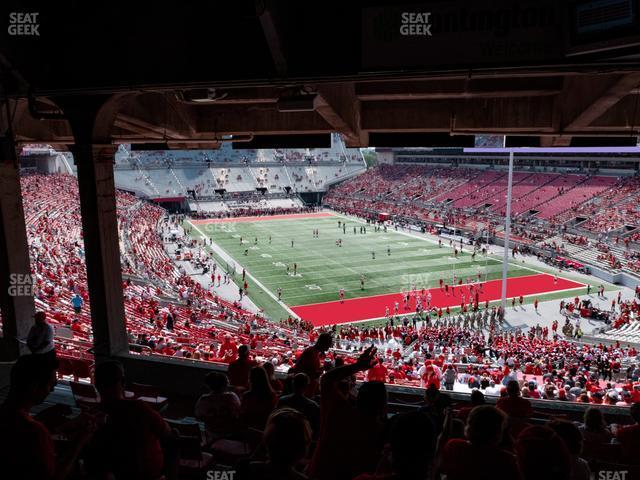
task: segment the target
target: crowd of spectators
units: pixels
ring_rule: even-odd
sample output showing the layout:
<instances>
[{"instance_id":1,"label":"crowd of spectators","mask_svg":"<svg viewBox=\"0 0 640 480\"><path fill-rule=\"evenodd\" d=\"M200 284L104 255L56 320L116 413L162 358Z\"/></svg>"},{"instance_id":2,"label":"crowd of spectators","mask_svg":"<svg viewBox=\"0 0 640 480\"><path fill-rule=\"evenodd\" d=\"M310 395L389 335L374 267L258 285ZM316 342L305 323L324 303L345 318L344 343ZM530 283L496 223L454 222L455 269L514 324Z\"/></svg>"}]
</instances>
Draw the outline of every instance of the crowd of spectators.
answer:
<instances>
[{"instance_id":1,"label":"crowd of spectators","mask_svg":"<svg viewBox=\"0 0 640 480\"><path fill-rule=\"evenodd\" d=\"M597 457L608 445L616 449L616 462L635 465L640 432L640 364L637 349L628 346L578 343L559 332L557 321L551 330L537 326L524 333L518 330L503 331L498 324L486 322L490 310L454 314L439 312L415 321L390 319L386 326L313 329L309 323L290 318L277 323L245 310L236 302L225 301L181 270L165 252L161 235L177 228L182 219L127 194L118 194L117 201L123 268L126 278L123 285L127 329L133 352L213 362L225 366L226 372L211 373L204 379L209 392L198 399L193 414L204 426L204 446L212 452L240 430L258 432L260 442L250 444L254 460L236 464L240 478L351 479L425 479L441 473L450 478L540 478L540 458L546 459L545 477L588 479L590 465L583 459ZM55 426L55 431L66 439L64 455L56 455L50 428L28 412L46 399L70 358L79 357L92 343L76 179L72 177L31 175L21 179L38 313L27 343L34 355L22 357L13 368L8 398L0 408L0 463L20 478L114 477L119 478L176 478L179 461L179 436L158 412L139 399L128 399L123 367L115 362L103 363L85 376L93 379L101 400L96 408ZM541 399L590 404L580 425L557 419L533 423L535 401ZM388 417L387 386L396 384L425 388L424 402L418 411ZM598 405L628 407L635 426L608 425ZM619 301L614 327L638 320L640 291L636 300ZM471 392L471 405L456 406L448 392ZM580 328L567 318L565 327ZM200 241L185 239L193 248Z\"/></svg>"},{"instance_id":2,"label":"crowd of spectators","mask_svg":"<svg viewBox=\"0 0 640 480\"><path fill-rule=\"evenodd\" d=\"M629 415L609 424L601 409L586 408L582 420L569 421L561 416L540 416L529 398L530 387L512 379L501 389L496 402L475 388L469 403L460 403L431 384L425 391L423 401L404 413L398 413L389 402L389 388L379 380L366 381L355 388L355 378L366 376L379 364L376 349L372 345L350 360L338 356L328 363L322 359L331 345L331 336L325 332L313 346L307 347L283 381L273 377L269 363L248 362L242 353L227 374L212 371L203 379L208 391L197 400L192 414L198 422L188 437L181 432L190 425L164 419L163 413L140 398L128 397L125 369L116 361L104 361L95 370L95 385L99 395L97 403L78 414L53 407L33 418L29 412L43 403L55 386L58 363L55 357L39 354L22 356L12 368L10 391L0 410L0 465L16 479L115 478L178 479L190 472L190 479L231 468L237 480L335 480L408 480L494 478L531 480L539 478L589 480L593 473L615 468L636 475L640 466L636 455L640 441L640 403L632 403ZM186 447L195 441L200 461L187 460Z\"/></svg>"},{"instance_id":3,"label":"crowd of spectators","mask_svg":"<svg viewBox=\"0 0 640 480\"><path fill-rule=\"evenodd\" d=\"M225 301L181 271L163 249L162 236L177 228L182 220L181 216L166 217L162 209L127 194L118 194L119 222L124 273L130 278L123 285L127 325L131 343L142 353L226 363L236 360L238 345L249 344L254 360L270 362L281 373L293 365L303 349L316 340L319 332L306 323L291 319L276 324L242 309L238 303ZM349 327L336 332L337 353L353 358L371 340L380 348L377 378L392 383L427 387L430 381L442 387L445 365L455 365L454 388L469 391L476 384L486 388L491 381L500 386L507 376L518 379L535 374L535 387L543 398L559 398L566 385L584 392L589 402L597 403L614 389L619 403L626 402L635 388L625 380L609 378L610 387L598 376L593 359L604 357L606 361L629 364L637 361L633 349L598 346L577 346L554 332L532 330L533 337L517 332L506 334L492 328L487 333L489 311L461 315L433 314L433 322L418 325L409 321L374 330ZM56 330L60 350L69 355L81 356L82 345L90 345L91 331L76 183L72 176L33 176L23 177L23 191L29 200L25 205L31 252L34 260L36 303ZM628 309L621 312L619 323L632 320ZM227 273L220 264L213 273L214 279ZM189 240L191 246L197 246L200 240Z\"/></svg>"}]
</instances>

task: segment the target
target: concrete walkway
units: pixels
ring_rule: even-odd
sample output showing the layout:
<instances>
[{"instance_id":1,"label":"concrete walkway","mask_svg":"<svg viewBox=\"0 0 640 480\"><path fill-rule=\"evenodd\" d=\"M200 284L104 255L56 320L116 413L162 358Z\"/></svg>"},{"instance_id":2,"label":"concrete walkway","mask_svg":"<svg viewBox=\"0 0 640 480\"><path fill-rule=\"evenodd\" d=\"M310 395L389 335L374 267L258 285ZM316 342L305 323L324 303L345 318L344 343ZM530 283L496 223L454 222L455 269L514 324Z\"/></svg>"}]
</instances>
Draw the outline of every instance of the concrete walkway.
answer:
<instances>
[{"instance_id":1,"label":"concrete walkway","mask_svg":"<svg viewBox=\"0 0 640 480\"><path fill-rule=\"evenodd\" d=\"M239 287L233 280L229 279L228 283L224 284L224 265L217 265L216 272L216 278L219 272L221 276L221 283L219 286L211 281L211 276L215 260L210 260L209 264L210 268L208 273L202 275L202 269L196 269L190 261L181 260L175 262L175 252L177 248L177 243L171 242L164 242L165 250L178 266L183 268L185 272L206 289L214 293L223 299L230 302L239 301L242 308L254 313L258 313L259 309L248 297L243 295L242 300L240 300ZM208 254L200 245L196 248L184 248L183 251L191 252L194 257L201 257L204 252L208 258ZM184 232L180 227L182 238L185 239ZM233 261L229 261L229 266L234 267Z\"/></svg>"}]
</instances>

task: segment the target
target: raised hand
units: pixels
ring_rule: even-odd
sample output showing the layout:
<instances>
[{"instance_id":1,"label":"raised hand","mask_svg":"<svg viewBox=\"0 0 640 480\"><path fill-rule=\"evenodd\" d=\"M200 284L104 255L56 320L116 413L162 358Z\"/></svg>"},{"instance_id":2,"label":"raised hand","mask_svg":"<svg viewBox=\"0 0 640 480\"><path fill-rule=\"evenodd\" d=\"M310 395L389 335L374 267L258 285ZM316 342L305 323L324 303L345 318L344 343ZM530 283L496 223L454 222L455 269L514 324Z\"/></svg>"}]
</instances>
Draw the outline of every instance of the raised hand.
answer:
<instances>
[{"instance_id":1,"label":"raised hand","mask_svg":"<svg viewBox=\"0 0 640 480\"><path fill-rule=\"evenodd\" d=\"M376 361L376 356L377 349L372 345L365 350L364 350L357 360L356 364L360 370L366 370L370 368L375 365Z\"/></svg>"}]
</instances>

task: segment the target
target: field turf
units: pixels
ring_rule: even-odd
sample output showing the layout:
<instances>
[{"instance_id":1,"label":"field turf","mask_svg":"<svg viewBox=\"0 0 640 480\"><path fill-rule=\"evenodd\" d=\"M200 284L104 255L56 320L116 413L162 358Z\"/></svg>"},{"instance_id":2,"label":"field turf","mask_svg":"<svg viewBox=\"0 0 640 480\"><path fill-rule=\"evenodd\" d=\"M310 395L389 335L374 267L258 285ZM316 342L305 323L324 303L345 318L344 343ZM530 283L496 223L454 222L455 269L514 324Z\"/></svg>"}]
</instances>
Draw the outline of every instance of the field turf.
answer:
<instances>
[{"instance_id":1,"label":"field turf","mask_svg":"<svg viewBox=\"0 0 640 480\"><path fill-rule=\"evenodd\" d=\"M439 279L451 285L455 274L456 281L476 281L479 273L483 282L502 278L502 261L496 257L477 254L473 260L470 247L466 245L456 259L447 241L442 247L419 236L395 231L391 229L376 232L373 226L338 215L313 214L303 215L238 219L191 221L197 232L210 238L228 255L232 258L238 272L246 268L249 287L249 296L260 306L260 299L257 290L265 290L272 303L276 303L277 289L282 288L282 306L289 311L305 311L304 306L326 302L328 315L338 299L338 291L344 288L345 300L399 293L414 286L419 289L439 287ZM535 283L537 271L510 263L508 271L508 278L530 276ZM566 290L571 284L561 284L556 290ZM360 282L361 274L365 277L364 290ZM313 229L320 231L317 239L313 235ZM338 221L347 223L345 227L338 227ZM336 241L342 239L342 247L337 246ZM384 310L373 316L382 317ZM348 314L340 323L349 321ZM359 233L364 225L367 233ZM293 273L294 264L297 264L297 273ZM360 321L364 319L354 317L352 321Z\"/></svg>"}]
</instances>

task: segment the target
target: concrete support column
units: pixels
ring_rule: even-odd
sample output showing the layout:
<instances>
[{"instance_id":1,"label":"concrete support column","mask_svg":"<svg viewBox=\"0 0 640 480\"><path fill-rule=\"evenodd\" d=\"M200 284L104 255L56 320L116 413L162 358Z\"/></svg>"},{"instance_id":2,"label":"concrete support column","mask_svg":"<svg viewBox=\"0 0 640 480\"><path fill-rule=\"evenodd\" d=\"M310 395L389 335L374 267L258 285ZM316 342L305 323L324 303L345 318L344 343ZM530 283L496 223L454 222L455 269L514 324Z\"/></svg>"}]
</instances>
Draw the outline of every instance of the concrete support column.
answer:
<instances>
[{"instance_id":1,"label":"concrete support column","mask_svg":"<svg viewBox=\"0 0 640 480\"><path fill-rule=\"evenodd\" d=\"M2 330L3 336L0 340L0 360L7 361L16 359L24 349L24 344L19 344L18 339L25 340L29 330L33 324L34 308L30 263L20 182L19 167L12 142L6 137L0 139L2 143L0 165L0 311L2 315Z\"/></svg>"},{"instance_id":2,"label":"concrete support column","mask_svg":"<svg viewBox=\"0 0 640 480\"><path fill-rule=\"evenodd\" d=\"M97 359L128 351L128 340L126 332L122 285L121 260L119 246L113 166L115 148L111 145L98 145L87 143L76 143L72 150L77 168L87 273L90 301L95 353Z\"/></svg>"}]
</instances>

